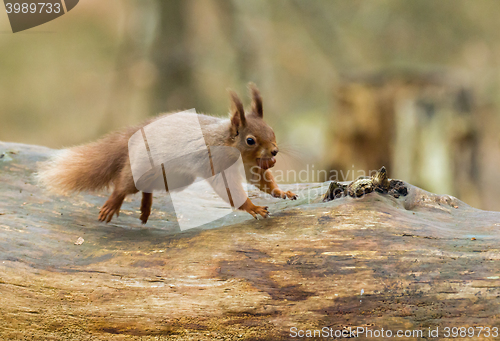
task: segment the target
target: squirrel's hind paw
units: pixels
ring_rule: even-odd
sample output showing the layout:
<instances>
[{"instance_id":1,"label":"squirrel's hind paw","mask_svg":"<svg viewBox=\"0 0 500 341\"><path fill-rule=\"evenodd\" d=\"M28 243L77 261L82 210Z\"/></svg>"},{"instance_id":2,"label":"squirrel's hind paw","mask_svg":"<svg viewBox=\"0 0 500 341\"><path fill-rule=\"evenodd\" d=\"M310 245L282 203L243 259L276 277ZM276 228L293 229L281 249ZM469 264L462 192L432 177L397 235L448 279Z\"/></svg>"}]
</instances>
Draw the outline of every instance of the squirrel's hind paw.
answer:
<instances>
[{"instance_id":1,"label":"squirrel's hind paw","mask_svg":"<svg viewBox=\"0 0 500 341\"><path fill-rule=\"evenodd\" d=\"M116 213L118 217L119 212L119 208L118 211L112 207L105 207L104 205L100 212L98 217L99 221L109 223L112 219L113 215Z\"/></svg>"},{"instance_id":2,"label":"squirrel's hind paw","mask_svg":"<svg viewBox=\"0 0 500 341\"><path fill-rule=\"evenodd\" d=\"M141 213L140 218L141 221L143 225L146 224L150 215L150 209L149 211L145 211Z\"/></svg>"},{"instance_id":3,"label":"squirrel's hind paw","mask_svg":"<svg viewBox=\"0 0 500 341\"><path fill-rule=\"evenodd\" d=\"M101 209L98 217L99 221L108 223L111 221L114 214L119 215L119 212L125 196L119 195L112 195L106 202Z\"/></svg>"}]
</instances>

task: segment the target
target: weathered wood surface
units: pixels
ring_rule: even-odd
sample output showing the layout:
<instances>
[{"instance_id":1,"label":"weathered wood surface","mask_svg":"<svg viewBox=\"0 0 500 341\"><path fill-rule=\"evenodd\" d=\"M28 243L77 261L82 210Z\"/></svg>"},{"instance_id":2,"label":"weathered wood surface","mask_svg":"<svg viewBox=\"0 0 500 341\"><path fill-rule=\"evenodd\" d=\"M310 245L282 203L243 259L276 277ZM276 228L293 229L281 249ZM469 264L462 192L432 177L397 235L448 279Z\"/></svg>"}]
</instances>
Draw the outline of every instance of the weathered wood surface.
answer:
<instances>
[{"instance_id":1,"label":"weathered wood surface","mask_svg":"<svg viewBox=\"0 0 500 341\"><path fill-rule=\"evenodd\" d=\"M147 225L141 226L138 219L139 195L125 202L120 217L107 224L97 222L97 214L107 195L80 194L69 197L53 196L36 186L33 176L36 162L44 159L52 151L42 147L0 143L0 268L0 339L107 340L135 339L140 340L267 340L290 339L290 328L308 329L368 326L373 329L424 329L451 326L500 326L500 213L476 210L453 198L431 194L411 186L409 196L397 198L371 193L360 199L344 198L323 204L318 198L326 187L313 193L305 189L320 189L320 185L303 185L299 202L264 198L273 214L269 219L254 221L241 212L207 227L180 232L174 220L170 201L165 197L155 197L154 211ZM85 240L81 246L74 244L80 236Z\"/></svg>"}]
</instances>

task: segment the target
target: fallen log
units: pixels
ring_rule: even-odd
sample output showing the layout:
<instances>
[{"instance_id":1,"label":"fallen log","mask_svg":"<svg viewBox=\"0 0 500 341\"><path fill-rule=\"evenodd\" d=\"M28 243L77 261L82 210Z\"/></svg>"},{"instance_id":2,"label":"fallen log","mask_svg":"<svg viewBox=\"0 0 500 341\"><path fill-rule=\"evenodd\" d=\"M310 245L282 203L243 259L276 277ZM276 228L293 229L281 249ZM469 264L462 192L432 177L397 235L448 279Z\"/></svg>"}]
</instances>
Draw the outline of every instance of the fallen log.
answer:
<instances>
[{"instance_id":1,"label":"fallen log","mask_svg":"<svg viewBox=\"0 0 500 341\"><path fill-rule=\"evenodd\" d=\"M360 197L344 196L328 202L322 201L330 183L283 186L299 193L300 199L295 202L263 197L251 201L269 206L273 217L256 221L244 212L237 212L203 227L180 232L168 194L155 193L153 212L147 226L142 226L138 217L140 196L131 197L124 203L120 217L107 224L96 221L99 209L107 194L79 194L68 197L52 195L38 187L33 177L37 164L54 151L41 147L0 142L0 334L3 339L19 339L112 340L116 339L167 340L270 340L289 339L296 333L317 330L333 332L359 328L375 330L423 330L423 336L439 327L439 337L445 337L445 327L474 328L481 327L497 328L500 320L500 213L475 209L453 197L432 194L406 183L407 195L396 196L374 190ZM210 199L194 193L192 198L210 206Z\"/></svg>"}]
</instances>

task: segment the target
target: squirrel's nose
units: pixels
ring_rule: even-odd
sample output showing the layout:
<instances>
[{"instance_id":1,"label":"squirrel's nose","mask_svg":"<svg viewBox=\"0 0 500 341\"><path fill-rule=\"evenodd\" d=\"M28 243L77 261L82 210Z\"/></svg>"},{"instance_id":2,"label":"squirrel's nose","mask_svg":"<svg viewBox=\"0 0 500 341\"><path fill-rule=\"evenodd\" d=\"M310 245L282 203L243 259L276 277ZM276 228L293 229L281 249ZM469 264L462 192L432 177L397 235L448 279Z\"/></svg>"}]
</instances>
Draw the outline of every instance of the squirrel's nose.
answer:
<instances>
[{"instance_id":1,"label":"squirrel's nose","mask_svg":"<svg viewBox=\"0 0 500 341\"><path fill-rule=\"evenodd\" d=\"M271 154L274 156L276 156L278 152L278 149L275 149L271 151Z\"/></svg>"}]
</instances>

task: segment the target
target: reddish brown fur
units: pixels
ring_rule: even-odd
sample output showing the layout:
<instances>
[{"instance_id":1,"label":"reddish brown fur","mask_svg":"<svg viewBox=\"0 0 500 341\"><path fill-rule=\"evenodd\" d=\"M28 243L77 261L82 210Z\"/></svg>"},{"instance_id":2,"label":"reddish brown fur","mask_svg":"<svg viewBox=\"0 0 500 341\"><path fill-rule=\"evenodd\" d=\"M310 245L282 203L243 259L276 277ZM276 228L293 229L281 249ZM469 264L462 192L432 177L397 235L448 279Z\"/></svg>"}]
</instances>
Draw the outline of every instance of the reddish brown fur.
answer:
<instances>
[{"instance_id":1,"label":"reddish brown fur","mask_svg":"<svg viewBox=\"0 0 500 341\"><path fill-rule=\"evenodd\" d=\"M251 93L252 101L252 112L258 116L258 117L263 118L263 108L262 99L259 91L255 85L256 84L250 82L249 87Z\"/></svg>"},{"instance_id":2,"label":"reddish brown fur","mask_svg":"<svg viewBox=\"0 0 500 341\"><path fill-rule=\"evenodd\" d=\"M114 187L112 194L103 206L99 214L99 220L109 222L114 214L118 215L122 204L126 196L138 192L133 179L128 153L128 140L141 126L124 129L124 131L111 134L95 142L66 150L41 166L39 173L40 182L53 191L61 193L77 192L85 190L96 191L108 187L111 183ZM281 191L267 168L275 164L273 156L278 152L274 131L263 121L263 109L261 96L255 85L249 84L252 100L252 112L246 116L240 99L234 92L230 92L232 102L231 117L229 124L222 120L207 116L201 118L206 124L204 128L204 134L208 144L232 146L239 149L246 168L261 166L258 170L261 180L250 177L249 180L263 191L276 197L296 199L296 195L290 192ZM151 212L152 198L152 193L143 193L141 205L141 222L146 223ZM267 207L256 206L247 198L246 202L238 209L244 210L254 216L260 215L264 217L268 215ZM249 137L254 138L257 144L250 146L246 142ZM150 123L156 119L149 119L142 127ZM265 163L267 167L261 167Z\"/></svg>"},{"instance_id":3,"label":"reddish brown fur","mask_svg":"<svg viewBox=\"0 0 500 341\"><path fill-rule=\"evenodd\" d=\"M86 190L93 191L97 191L106 188L112 183L116 182L117 176L128 162L128 152L127 150L128 140L137 128L129 128L125 131L110 134L95 142L65 150L60 155L56 155L52 160L42 165L39 171L39 177L42 183L51 190L64 194Z\"/></svg>"}]
</instances>

